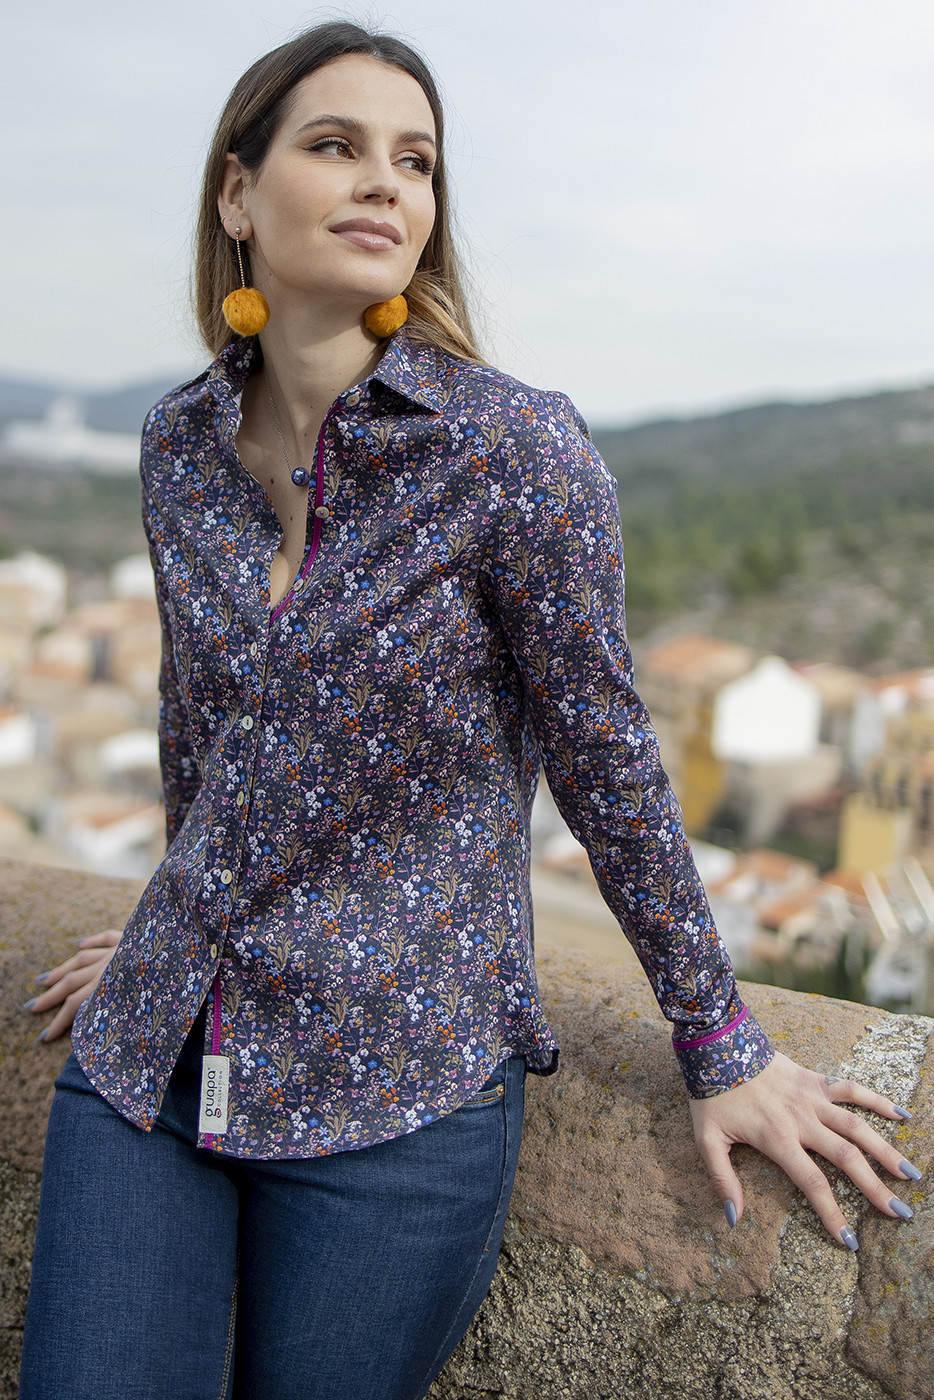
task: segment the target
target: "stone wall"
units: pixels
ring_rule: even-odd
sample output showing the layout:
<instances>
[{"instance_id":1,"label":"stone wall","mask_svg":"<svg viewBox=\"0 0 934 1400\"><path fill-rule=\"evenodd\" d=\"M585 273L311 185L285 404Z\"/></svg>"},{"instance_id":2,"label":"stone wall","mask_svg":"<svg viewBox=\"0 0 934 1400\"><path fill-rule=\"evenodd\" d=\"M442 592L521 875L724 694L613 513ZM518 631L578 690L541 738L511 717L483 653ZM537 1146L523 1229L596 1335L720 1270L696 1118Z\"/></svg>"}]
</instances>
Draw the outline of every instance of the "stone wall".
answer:
<instances>
[{"instance_id":1,"label":"stone wall","mask_svg":"<svg viewBox=\"0 0 934 1400\"><path fill-rule=\"evenodd\" d=\"M914 1109L912 1121L886 1129L927 1176L895 1189L915 1209L914 1221L899 1224L868 1209L846 1180L833 1175L862 1248L853 1255L831 1241L801 1198L774 1167L745 1148L734 1151L747 1193L746 1215L730 1232L692 1142L683 1092L668 1042L670 1033L639 973L625 964L599 964L583 953L546 950L539 959L543 991L565 1051L558 1076L530 1080L528 1120L518 1181L497 1279L474 1326L431 1391L431 1400L659 1400L791 1400L930 1400L934 1395L934 1189L929 1182L934 1132L934 1022L811 996L751 986L748 995L775 1044L819 1070L859 1078ZM16 1397L16 1365L37 1199L42 1137L54 1077L67 1054L67 1044L38 1045L35 1023L19 1010L35 972L62 959L82 935L123 920L138 893L135 884L0 861L0 1332L0 1400Z\"/></svg>"}]
</instances>

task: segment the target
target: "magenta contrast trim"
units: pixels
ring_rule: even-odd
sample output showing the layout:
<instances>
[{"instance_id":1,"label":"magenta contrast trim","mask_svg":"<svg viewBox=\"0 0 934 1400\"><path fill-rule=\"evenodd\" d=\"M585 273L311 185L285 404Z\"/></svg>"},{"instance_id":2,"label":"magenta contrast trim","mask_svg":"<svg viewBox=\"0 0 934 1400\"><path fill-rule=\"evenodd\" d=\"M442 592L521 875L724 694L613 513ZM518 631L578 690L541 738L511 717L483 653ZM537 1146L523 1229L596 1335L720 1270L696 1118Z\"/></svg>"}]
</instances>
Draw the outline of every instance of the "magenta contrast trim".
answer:
<instances>
[{"instance_id":1,"label":"magenta contrast trim","mask_svg":"<svg viewBox=\"0 0 934 1400\"><path fill-rule=\"evenodd\" d=\"M221 973L219 964L215 974L213 989L213 1009L212 1042L211 1054L215 1056L219 1054L222 1028L222 1010L220 981Z\"/></svg>"},{"instance_id":2,"label":"magenta contrast trim","mask_svg":"<svg viewBox=\"0 0 934 1400\"><path fill-rule=\"evenodd\" d=\"M271 613L270 620L270 627L292 600L296 590L307 576L319 547L322 530L322 519L315 513L313 521L312 538L307 557L300 574L287 594ZM324 447L325 433L329 422L336 412L336 407L332 406L323 420L318 438L316 458L317 465L314 504L315 510L323 504L324 486Z\"/></svg>"},{"instance_id":3,"label":"magenta contrast trim","mask_svg":"<svg viewBox=\"0 0 934 1400\"><path fill-rule=\"evenodd\" d=\"M220 978L222 974L219 963L214 978L212 993L213 1012L212 1023L211 1055L215 1056L219 1054L222 1029L222 1012ZM206 1134L205 1139L205 1148L214 1149L215 1134Z\"/></svg>"},{"instance_id":4,"label":"magenta contrast trim","mask_svg":"<svg viewBox=\"0 0 934 1400\"><path fill-rule=\"evenodd\" d=\"M722 1038L737 1028L749 1015L748 1007L744 1007L743 1011L730 1022L719 1030L698 1039L686 1040L673 1040L673 1045L679 1049L696 1049Z\"/></svg>"}]
</instances>

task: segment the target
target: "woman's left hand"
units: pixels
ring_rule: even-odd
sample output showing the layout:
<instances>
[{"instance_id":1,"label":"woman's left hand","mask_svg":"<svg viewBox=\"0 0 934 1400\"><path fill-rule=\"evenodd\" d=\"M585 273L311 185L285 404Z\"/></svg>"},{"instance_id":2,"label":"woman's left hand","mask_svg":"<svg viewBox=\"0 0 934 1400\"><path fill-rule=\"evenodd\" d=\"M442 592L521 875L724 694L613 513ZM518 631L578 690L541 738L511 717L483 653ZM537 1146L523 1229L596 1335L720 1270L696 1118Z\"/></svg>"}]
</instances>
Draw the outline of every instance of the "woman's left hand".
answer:
<instances>
[{"instance_id":1,"label":"woman's left hand","mask_svg":"<svg viewBox=\"0 0 934 1400\"><path fill-rule=\"evenodd\" d=\"M61 964L40 975L36 980L42 989L25 1004L24 1009L40 1016L57 1005L59 1009L50 1023L38 1038L46 1043L59 1037L69 1030L81 1005L95 990L122 937L121 931L109 929L79 940L78 952Z\"/></svg>"},{"instance_id":2,"label":"woman's left hand","mask_svg":"<svg viewBox=\"0 0 934 1400\"><path fill-rule=\"evenodd\" d=\"M911 1211L879 1177L862 1154L869 1153L885 1170L901 1180L918 1180L921 1174L865 1120L840 1105L854 1103L898 1122L911 1115L899 1111L892 1101L851 1081L818 1075L777 1053L770 1065L752 1079L714 1097L690 1102L695 1138L731 1225L743 1211L743 1190L729 1157L732 1145L745 1142L776 1162L807 1197L830 1234L852 1249L858 1248L856 1237L836 1201L827 1178L808 1153L815 1152L844 1171L871 1203L886 1215L904 1219L911 1218Z\"/></svg>"}]
</instances>

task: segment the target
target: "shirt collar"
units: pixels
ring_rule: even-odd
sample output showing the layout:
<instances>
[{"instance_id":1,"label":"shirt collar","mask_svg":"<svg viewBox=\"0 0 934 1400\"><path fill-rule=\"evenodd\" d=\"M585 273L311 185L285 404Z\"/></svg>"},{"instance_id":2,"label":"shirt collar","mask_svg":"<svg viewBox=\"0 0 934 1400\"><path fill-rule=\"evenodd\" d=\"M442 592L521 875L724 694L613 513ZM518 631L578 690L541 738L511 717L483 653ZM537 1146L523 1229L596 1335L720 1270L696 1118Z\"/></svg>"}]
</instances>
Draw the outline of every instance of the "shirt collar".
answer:
<instances>
[{"instance_id":1,"label":"shirt collar","mask_svg":"<svg viewBox=\"0 0 934 1400\"><path fill-rule=\"evenodd\" d=\"M435 413L442 412L441 375L438 353L431 347L408 339L403 335L394 335L371 377L403 397Z\"/></svg>"},{"instance_id":2,"label":"shirt collar","mask_svg":"<svg viewBox=\"0 0 934 1400\"><path fill-rule=\"evenodd\" d=\"M375 381L411 402L434 413L442 412L441 378L442 374L438 353L431 347L397 334L392 337L378 365L366 380L346 391L339 401L348 396L357 403ZM205 372L206 385L223 393L225 397L239 397L247 380L256 366L258 343L255 337L239 338L221 352Z\"/></svg>"}]
</instances>

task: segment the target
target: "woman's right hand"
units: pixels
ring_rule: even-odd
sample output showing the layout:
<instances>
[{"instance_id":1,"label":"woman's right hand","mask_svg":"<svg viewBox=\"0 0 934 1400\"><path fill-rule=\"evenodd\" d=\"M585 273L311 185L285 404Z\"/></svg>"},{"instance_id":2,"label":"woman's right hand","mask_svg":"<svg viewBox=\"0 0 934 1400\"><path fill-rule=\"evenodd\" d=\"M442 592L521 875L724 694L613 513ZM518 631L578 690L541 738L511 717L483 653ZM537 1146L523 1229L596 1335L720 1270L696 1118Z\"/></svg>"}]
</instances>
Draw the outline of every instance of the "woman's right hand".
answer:
<instances>
[{"instance_id":1,"label":"woman's right hand","mask_svg":"<svg viewBox=\"0 0 934 1400\"><path fill-rule=\"evenodd\" d=\"M46 1042L56 1039L70 1029L80 1006L93 993L123 934L115 929L110 929L80 940L77 953L64 962L35 979L42 990L23 1007L38 1016L57 1006L61 1007L38 1039Z\"/></svg>"}]
</instances>

